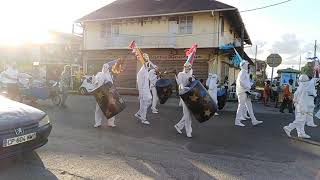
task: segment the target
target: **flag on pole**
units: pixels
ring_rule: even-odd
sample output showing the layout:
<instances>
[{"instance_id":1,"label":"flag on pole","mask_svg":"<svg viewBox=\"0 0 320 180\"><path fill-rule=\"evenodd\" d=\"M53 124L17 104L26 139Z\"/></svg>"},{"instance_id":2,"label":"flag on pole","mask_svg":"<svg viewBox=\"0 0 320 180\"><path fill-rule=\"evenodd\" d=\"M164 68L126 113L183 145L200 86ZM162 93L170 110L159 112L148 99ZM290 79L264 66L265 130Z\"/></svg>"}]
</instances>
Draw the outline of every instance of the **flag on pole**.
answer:
<instances>
[{"instance_id":1,"label":"flag on pole","mask_svg":"<svg viewBox=\"0 0 320 180\"><path fill-rule=\"evenodd\" d=\"M144 59L142 51L141 52L140 48L137 47L135 41L133 41L129 44L129 48L132 49L132 53L134 53L137 58L141 63L141 64L145 64L146 60Z\"/></svg>"},{"instance_id":2,"label":"flag on pole","mask_svg":"<svg viewBox=\"0 0 320 180\"><path fill-rule=\"evenodd\" d=\"M191 48L186 51L187 61L185 62L189 62L190 64L194 64L193 63L195 56L197 48L197 44L194 44Z\"/></svg>"}]
</instances>

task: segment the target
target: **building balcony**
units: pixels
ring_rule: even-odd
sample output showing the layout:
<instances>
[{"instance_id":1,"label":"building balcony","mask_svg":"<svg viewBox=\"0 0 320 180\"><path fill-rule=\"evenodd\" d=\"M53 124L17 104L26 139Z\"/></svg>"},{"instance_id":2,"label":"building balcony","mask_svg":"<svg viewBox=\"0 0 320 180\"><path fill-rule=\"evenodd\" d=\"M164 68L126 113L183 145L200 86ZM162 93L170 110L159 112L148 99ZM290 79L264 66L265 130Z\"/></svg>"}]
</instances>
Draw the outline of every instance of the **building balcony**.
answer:
<instances>
[{"instance_id":1,"label":"building balcony","mask_svg":"<svg viewBox=\"0 0 320 180\"><path fill-rule=\"evenodd\" d=\"M177 48L175 49L184 48L188 48L192 46L192 44L197 43L199 48L217 48L219 43L220 45L225 44L234 43L238 42L237 39L231 38L227 36L220 37L218 44L218 38L216 34L151 34L149 35L119 35L115 36L107 37L100 41L103 43L103 47L100 49L128 49L129 42L135 41L140 48ZM91 49L88 46L87 49ZM240 45L239 44L234 45ZM97 44L94 45L97 46Z\"/></svg>"}]
</instances>

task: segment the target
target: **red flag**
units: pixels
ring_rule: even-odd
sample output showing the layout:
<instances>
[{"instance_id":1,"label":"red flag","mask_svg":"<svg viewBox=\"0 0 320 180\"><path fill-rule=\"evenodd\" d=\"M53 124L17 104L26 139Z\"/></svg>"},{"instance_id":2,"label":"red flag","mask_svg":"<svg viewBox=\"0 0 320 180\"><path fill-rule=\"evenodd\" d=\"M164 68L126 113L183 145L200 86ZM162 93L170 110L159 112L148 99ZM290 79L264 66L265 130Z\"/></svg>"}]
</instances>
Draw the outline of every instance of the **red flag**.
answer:
<instances>
[{"instance_id":1,"label":"red flag","mask_svg":"<svg viewBox=\"0 0 320 180\"><path fill-rule=\"evenodd\" d=\"M187 61L185 62L189 62L190 64L194 64L193 63L195 56L197 48L197 44L194 44L191 48L186 51Z\"/></svg>"},{"instance_id":2,"label":"red flag","mask_svg":"<svg viewBox=\"0 0 320 180\"><path fill-rule=\"evenodd\" d=\"M136 53L136 49L137 47L135 41L133 41L129 44L129 48L133 49L132 50L132 53Z\"/></svg>"}]
</instances>

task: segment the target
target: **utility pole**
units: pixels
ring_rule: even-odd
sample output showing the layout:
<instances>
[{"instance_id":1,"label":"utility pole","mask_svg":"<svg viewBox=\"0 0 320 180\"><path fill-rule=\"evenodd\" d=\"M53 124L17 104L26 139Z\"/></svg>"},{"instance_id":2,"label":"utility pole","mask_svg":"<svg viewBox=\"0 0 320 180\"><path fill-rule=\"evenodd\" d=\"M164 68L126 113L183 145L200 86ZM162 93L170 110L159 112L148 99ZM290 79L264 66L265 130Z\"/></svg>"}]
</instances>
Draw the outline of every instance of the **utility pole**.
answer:
<instances>
[{"instance_id":1,"label":"utility pole","mask_svg":"<svg viewBox=\"0 0 320 180\"><path fill-rule=\"evenodd\" d=\"M241 50L241 55L243 58L244 54L244 34L245 28L243 22L241 25L241 48L242 52Z\"/></svg>"},{"instance_id":2,"label":"utility pole","mask_svg":"<svg viewBox=\"0 0 320 180\"><path fill-rule=\"evenodd\" d=\"M255 72L254 73L256 79L257 65L257 48L258 48L256 44L255 51L255 63L254 61L255 65Z\"/></svg>"},{"instance_id":3,"label":"utility pole","mask_svg":"<svg viewBox=\"0 0 320 180\"><path fill-rule=\"evenodd\" d=\"M301 52L300 54L299 67L299 71L301 71Z\"/></svg>"},{"instance_id":4,"label":"utility pole","mask_svg":"<svg viewBox=\"0 0 320 180\"><path fill-rule=\"evenodd\" d=\"M314 57L317 57L317 40L315 40L314 51Z\"/></svg>"}]
</instances>

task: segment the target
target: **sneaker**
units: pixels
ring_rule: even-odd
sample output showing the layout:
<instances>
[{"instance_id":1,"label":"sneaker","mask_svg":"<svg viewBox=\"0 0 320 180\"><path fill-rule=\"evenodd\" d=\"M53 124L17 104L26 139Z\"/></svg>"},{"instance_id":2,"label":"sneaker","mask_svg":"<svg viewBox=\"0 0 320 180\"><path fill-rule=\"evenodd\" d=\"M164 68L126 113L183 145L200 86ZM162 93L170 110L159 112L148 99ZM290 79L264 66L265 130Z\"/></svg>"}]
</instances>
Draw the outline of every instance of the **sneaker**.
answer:
<instances>
[{"instance_id":1,"label":"sneaker","mask_svg":"<svg viewBox=\"0 0 320 180\"><path fill-rule=\"evenodd\" d=\"M137 118L140 120L144 120L143 119L140 115L136 113L135 116Z\"/></svg>"},{"instance_id":2,"label":"sneaker","mask_svg":"<svg viewBox=\"0 0 320 180\"><path fill-rule=\"evenodd\" d=\"M288 126L284 126L283 129L289 138L290 136L291 138L291 133L290 135L291 131Z\"/></svg>"},{"instance_id":3,"label":"sneaker","mask_svg":"<svg viewBox=\"0 0 320 180\"><path fill-rule=\"evenodd\" d=\"M252 121L253 126L255 126L259 124L263 123L263 121L261 121L255 120L257 121Z\"/></svg>"},{"instance_id":4,"label":"sneaker","mask_svg":"<svg viewBox=\"0 0 320 180\"><path fill-rule=\"evenodd\" d=\"M220 114L216 113L213 115L217 116Z\"/></svg>"},{"instance_id":5,"label":"sneaker","mask_svg":"<svg viewBox=\"0 0 320 180\"><path fill-rule=\"evenodd\" d=\"M182 132L178 127L177 125L174 126L176 130L179 134L182 134Z\"/></svg>"},{"instance_id":6,"label":"sneaker","mask_svg":"<svg viewBox=\"0 0 320 180\"><path fill-rule=\"evenodd\" d=\"M191 134L187 134L187 136L188 138L192 138L192 135Z\"/></svg>"},{"instance_id":7,"label":"sneaker","mask_svg":"<svg viewBox=\"0 0 320 180\"><path fill-rule=\"evenodd\" d=\"M154 114L158 114L158 111L154 111L152 110L153 115Z\"/></svg>"},{"instance_id":8,"label":"sneaker","mask_svg":"<svg viewBox=\"0 0 320 180\"><path fill-rule=\"evenodd\" d=\"M141 121L143 124L150 125L150 122L146 120L144 120Z\"/></svg>"},{"instance_id":9,"label":"sneaker","mask_svg":"<svg viewBox=\"0 0 320 180\"><path fill-rule=\"evenodd\" d=\"M319 125L313 124L306 124L307 126L312 127L317 127Z\"/></svg>"},{"instance_id":10,"label":"sneaker","mask_svg":"<svg viewBox=\"0 0 320 180\"><path fill-rule=\"evenodd\" d=\"M240 120L236 120L235 123L236 126L244 127L245 125L240 122Z\"/></svg>"},{"instance_id":11,"label":"sneaker","mask_svg":"<svg viewBox=\"0 0 320 180\"><path fill-rule=\"evenodd\" d=\"M98 128L101 127L101 124L96 124L95 123L94 128Z\"/></svg>"},{"instance_id":12,"label":"sneaker","mask_svg":"<svg viewBox=\"0 0 320 180\"><path fill-rule=\"evenodd\" d=\"M300 134L299 133L298 138L303 138L308 139L312 138L308 135L306 134Z\"/></svg>"}]
</instances>

